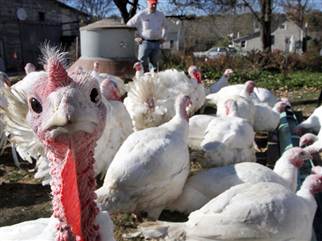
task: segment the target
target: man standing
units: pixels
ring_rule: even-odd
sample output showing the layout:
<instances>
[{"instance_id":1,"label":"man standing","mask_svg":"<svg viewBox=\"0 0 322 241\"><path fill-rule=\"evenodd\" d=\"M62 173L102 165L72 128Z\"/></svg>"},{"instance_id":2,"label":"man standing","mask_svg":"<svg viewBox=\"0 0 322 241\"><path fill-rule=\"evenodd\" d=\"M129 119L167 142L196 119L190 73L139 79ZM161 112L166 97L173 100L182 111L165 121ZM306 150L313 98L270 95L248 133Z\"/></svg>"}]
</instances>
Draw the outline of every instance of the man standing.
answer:
<instances>
[{"instance_id":1,"label":"man standing","mask_svg":"<svg viewBox=\"0 0 322 241\"><path fill-rule=\"evenodd\" d=\"M145 72L149 72L149 60L155 69L157 69L160 56L160 45L165 41L166 29L166 21L165 17L163 13L157 10L157 0L147 0L148 8L138 13L127 22L127 25L131 27L136 27L138 36L134 39L139 45L138 58L142 63Z\"/></svg>"}]
</instances>

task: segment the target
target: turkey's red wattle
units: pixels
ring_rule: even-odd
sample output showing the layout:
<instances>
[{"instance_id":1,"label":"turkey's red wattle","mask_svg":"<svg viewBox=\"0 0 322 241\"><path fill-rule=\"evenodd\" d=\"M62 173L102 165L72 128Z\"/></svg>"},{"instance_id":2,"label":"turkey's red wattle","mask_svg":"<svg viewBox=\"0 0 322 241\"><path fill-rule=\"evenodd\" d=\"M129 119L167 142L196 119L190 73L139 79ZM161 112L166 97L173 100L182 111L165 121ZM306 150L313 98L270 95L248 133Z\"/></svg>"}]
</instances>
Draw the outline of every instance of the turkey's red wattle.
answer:
<instances>
[{"instance_id":1,"label":"turkey's red wattle","mask_svg":"<svg viewBox=\"0 0 322 241\"><path fill-rule=\"evenodd\" d=\"M70 226L73 233L78 236L81 237L81 241L84 241L83 237L81 224L82 224L81 206L78 187L77 178L77 172L75 164L75 159L71 150L69 150L67 154L65 164L62 171L61 175L62 179L61 198L61 202L64 210L65 216L67 222Z\"/></svg>"}]
</instances>

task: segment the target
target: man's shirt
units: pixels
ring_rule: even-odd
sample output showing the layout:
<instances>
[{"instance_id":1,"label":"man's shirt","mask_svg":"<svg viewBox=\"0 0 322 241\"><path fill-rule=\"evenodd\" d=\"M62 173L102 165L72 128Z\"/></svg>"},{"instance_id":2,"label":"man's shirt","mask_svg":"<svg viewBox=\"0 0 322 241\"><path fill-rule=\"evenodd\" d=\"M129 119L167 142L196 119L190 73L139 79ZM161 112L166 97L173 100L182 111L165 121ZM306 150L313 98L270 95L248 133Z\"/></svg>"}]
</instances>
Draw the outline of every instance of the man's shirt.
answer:
<instances>
[{"instance_id":1,"label":"man's shirt","mask_svg":"<svg viewBox=\"0 0 322 241\"><path fill-rule=\"evenodd\" d=\"M150 13L148 9L145 9L130 19L127 23L128 26L132 27L136 27L138 32L139 36L147 40L156 40L165 39L166 31L166 21L165 17L163 13L159 11L156 11L152 13Z\"/></svg>"}]
</instances>

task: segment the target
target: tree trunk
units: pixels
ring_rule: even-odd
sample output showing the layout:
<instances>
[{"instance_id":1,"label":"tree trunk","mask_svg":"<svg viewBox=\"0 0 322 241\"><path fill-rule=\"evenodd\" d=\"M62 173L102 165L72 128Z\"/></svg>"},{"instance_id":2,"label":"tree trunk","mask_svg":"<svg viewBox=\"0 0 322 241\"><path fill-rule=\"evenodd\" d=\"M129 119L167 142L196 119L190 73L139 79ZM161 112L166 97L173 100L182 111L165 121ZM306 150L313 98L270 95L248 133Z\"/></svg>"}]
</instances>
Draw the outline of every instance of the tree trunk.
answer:
<instances>
[{"instance_id":1,"label":"tree trunk","mask_svg":"<svg viewBox=\"0 0 322 241\"><path fill-rule=\"evenodd\" d=\"M271 35L271 31L272 11L272 0L261 0L261 36L263 51L266 52L271 52L272 39Z\"/></svg>"},{"instance_id":2,"label":"tree trunk","mask_svg":"<svg viewBox=\"0 0 322 241\"><path fill-rule=\"evenodd\" d=\"M125 24L131 17L133 17L136 13L136 12L138 4L138 0L134 0L131 2L127 0L113 0L114 4L116 5L120 12L123 20ZM130 4L131 6L132 7L128 10L127 8L127 4Z\"/></svg>"}]
</instances>

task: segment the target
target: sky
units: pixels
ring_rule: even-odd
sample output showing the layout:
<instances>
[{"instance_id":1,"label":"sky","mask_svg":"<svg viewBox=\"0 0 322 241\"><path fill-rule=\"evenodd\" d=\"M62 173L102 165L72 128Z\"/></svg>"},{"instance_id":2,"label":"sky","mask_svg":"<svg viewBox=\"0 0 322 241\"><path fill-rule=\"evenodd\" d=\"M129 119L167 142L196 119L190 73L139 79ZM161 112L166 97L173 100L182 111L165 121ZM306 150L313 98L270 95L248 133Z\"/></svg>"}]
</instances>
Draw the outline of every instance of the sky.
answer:
<instances>
[{"instance_id":1,"label":"sky","mask_svg":"<svg viewBox=\"0 0 322 241\"><path fill-rule=\"evenodd\" d=\"M187 12L177 11L173 12L172 8L171 10L171 5L169 4L169 0L158 0L158 9L163 12L167 15L183 15L186 13L190 15L190 14L199 15L203 15L206 13L205 12L201 10L199 11L188 9L184 9L188 11ZM311 8L320 10L321 12L322 10L322 0L309 0ZM139 2L138 11L142 10L147 7L146 1L147 0L139 0ZM115 6L115 10L110 14L108 15L119 15L119 12Z\"/></svg>"},{"instance_id":2,"label":"sky","mask_svg":"<svg viewBox=\"0 0 322 241\"><path fill-rule=\"evenodd\" d=\"M158 9L166 13L168 12L170 7L169 6L169 0L158 0ZM315 9L320 9L318 10L322 11L322 0L309 0L310 2L311 7ZM140 0L139 2L139 6L142 10L143 9L146 7L146 0Z\"/></svg>"}]
</instances>

